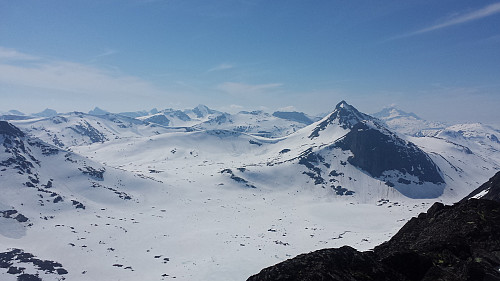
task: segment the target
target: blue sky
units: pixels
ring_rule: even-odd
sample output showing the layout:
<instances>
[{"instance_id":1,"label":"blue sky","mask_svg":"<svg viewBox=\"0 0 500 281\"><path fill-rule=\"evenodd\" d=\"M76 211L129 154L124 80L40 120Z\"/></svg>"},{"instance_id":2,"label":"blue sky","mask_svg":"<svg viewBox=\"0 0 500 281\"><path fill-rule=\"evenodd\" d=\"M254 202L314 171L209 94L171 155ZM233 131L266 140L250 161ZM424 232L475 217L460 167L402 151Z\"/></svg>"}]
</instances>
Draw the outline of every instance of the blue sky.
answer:
<instances>
[{"instance_id":1,"label":"blue sky","mask_svg":"<svg viewBox=\"0 0 500 281\"><path fill-rule=\"evenodd\" d=\"M15 109L27 112L37 112L49 107L61 112L77 110L87 111L96 106L115 112L157 108L188 108L201 103L213 108L232 112L250 109L264 109L270 111L281 109L303 111L311 114L331 111L339 100L344 99L364 112L371 113L392 104L430 120L500 122L500 1L420 0L416 1L250 0L164 0L6 1L0 0L0 111Z\"/></svg>"}]
</instances>

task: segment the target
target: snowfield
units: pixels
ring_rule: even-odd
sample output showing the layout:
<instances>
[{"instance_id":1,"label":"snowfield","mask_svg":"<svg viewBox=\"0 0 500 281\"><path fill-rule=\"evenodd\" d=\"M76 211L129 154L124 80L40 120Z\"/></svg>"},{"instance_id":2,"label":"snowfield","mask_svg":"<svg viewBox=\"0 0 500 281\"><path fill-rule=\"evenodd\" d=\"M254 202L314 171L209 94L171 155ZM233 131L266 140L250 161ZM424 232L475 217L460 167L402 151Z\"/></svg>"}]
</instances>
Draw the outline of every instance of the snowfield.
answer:
<instances>
[{"instance_id":1,"label":"snowfield","mask_svg":"<svg viewBox=\"0 0 500 281\"><path fill-rule=\"evenodd\" d=\"M266 267L303 253L329 247L351 246L359 250L367 250L389 239L406 221L424 211L434 202L454 203L473 190L500 169L500 146L495 129L479 124L457 125L440 129L431 135L393 133L369 116L358 112L345 103L340 103L332 114L307 126L259 112L227 117L233 121L217 126L211 121L223 115L202 106L183 112L170 110L143 114L136 119L110 114L99 116L76 113L11 122L23 132L5 122L0 124L0 189L0 265L0 280L14 280L22 274L38 275L42 280L243 280ZM388 138L388 145L402 151L423 152L435 164L445 183L427 181L411 171L389 170L376 177L357 166L351 157L360 157L339 143L353 130L357 130L354 139L370 130ZM151 124L146 119L159 114L172 118L171 125ZM260 132L271 132L273 119L280 124L272 139ZM184 114L190 117L181 125L201 121L190 127L172 127L181 123ZM418 196L409 198L397 190L413 190ZM361 121L369 125L364 130L354 126ZM259 130L259 122L268 129ZM426 123L419 121L417 130ZM20 249L32 257L12 249ZM234 130L243 126L249 130ZM416 164L412 169L424 169Z\"/></svg>"}]
</instances>

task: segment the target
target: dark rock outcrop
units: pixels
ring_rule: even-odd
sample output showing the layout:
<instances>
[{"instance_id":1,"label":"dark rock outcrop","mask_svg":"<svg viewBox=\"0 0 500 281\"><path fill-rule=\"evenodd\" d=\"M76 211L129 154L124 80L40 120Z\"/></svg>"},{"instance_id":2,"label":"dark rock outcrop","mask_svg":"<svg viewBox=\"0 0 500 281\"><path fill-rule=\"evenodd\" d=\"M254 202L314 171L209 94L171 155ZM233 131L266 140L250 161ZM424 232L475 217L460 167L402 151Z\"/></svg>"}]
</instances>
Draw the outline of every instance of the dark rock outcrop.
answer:
<instances>
[{"instance_id":1,"label":"dark rock outcrop","mask_svg":"<svg viewBox=\"0 0 500 281\"><path fill-rule=\"evenodd\" d=\"M334 280L394 280L421 281L440 280L489 281L500 280L500 202L482 199L468 199L451 206L435 203L428 211L409 221L388 241L376 247L373 251L359 252L347 246L336 249L325 249L301 255L265 269L248 279L248 281L262 281L279 280L283 281ZM498 183L498 174L485 184Z\"/></svg>"},{"instance_id":2,"label":"dark rock outcrop","mask_svg":"<svg viewBox=\"0 0 500 281\"><path fill-rule=\"evenodd\" d=\"M63 268L61 264L57 262L48 260L43 260L36 257L32 254L28 253L21 249L11 249L8 251L0 253L0 271L6 270L6 273L17 276L16 280L42 280L39 276L39 272L43 272L44 274L61 275L69 274L67 270ZM59 280L66 280L62 276Z\"/></svg>"},{"instance_id":3,"label":"dark rock outcrop","mask_svg":"<svg viewBox=\"0 0 500 281\"><path fill-rule=\"evenodd\" d=\"M397 272L383 265L372 252L360 252L348 246L345 246L337 249L326 249L320 250L307 254L303 254L271 267L264 269L260 273L249 278L248 281L259 281L263 280L284 281L298 280L303 281L315 281L319 280L326 281L334 281L338 280L347 281L380 280L404 280L404 277Z\"/></svg>"},{"instance_id":4,"label":"dark rock outcrop","mask_svg":"<svg viewBox=\"0 0 500 281\"><path fill-rule=\"evenodd\" d=\"M331 126L337 129L341 128L345 130L345 135L337 139L332 139L333 143L323 149L329 150L339 148L345 151L350 151L352 155L348 157L348 162L373 177L383 181L388 186L393 187L405 196L412 198L434 198L442 195L445 181L438 167L424 151L411 142L405 140L390 130L379 120L361 112L352 106L343 101L336 106L334 111L315 126L308 137L314 139L327 132L327 128ZM308 174L316 174L319 179L320 174L309 167ZM307 153L322 154L321 150ZM323 183L315 180L315 184Z\"/></svg>"},{"instance_id":5,"label":"dark rock outcrop","mask_svg":"<svg viewBox=\"0 0 500 281\"><path fill-rule=\"evenodd\" d=\"M21 130L16 127L12 125L8 122L4 121L0 121L0 134L3 134L9 136L20 137L24 137L25 135Z\"/></svg>"},{"instance_id":6,"label":"dark rock outcrop","mask_svg":"<svg viewBox=\"0 0 500 281\"><path fill-rule=\"evenodd\" d=\"M353 156L349 157L348 162L353 165L367 172L374 177L381 177L385 171L390 171L394 170L417 177L420 182L429 182L437 184L445 183L436 165L427 155L427 154L415 145L400 138L395 134L374 122L370 125L365 122L360 122L352 127L351 131L335 144L336 146L352 152Z\"/></svg>"},{"instance_id":7,"label":"dark rock outcrop","mask_svg":"<svg viewBox=\"0 0 500 281\"><path fill-rule=\"evenodd\" d=\"M391 240L376 247L374 251L382 262L404 274L410 280L500 280L500 218L500 203L488 200L471 199L451 206L445 206L440 203L436 203L425 213L420 214L417 218L412 218Z\"/></svg>"}]
</instances>

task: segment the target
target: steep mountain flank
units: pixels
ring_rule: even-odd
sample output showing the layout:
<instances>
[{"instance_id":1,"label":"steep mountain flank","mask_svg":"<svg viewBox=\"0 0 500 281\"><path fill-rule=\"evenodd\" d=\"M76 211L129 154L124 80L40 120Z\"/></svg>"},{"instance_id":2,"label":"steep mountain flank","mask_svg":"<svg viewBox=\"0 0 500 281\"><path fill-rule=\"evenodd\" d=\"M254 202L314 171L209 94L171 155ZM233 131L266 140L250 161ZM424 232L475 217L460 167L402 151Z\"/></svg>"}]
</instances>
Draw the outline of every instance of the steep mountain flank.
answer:
<instances>
[{"instance_id":1,"label":"steep mountain flank","mask_svg":"<svg viewBox=\"0 0 500 281\"><path fill-rule=\"evenodd\" d=\"M366 171L375 177L382 177L386 171L396 170L404 174L408 174L418 178L418 183L429 182L437 184L444 183L444 180L440 174L438 168L428 156L420 149L415 145L400 138L395 134L376 123L367 121L369 122L360 122L353 126L350 132L337 142L337 146L345 150L349 150L354 154L347 160L351 164Z\"/></svg>"}]
</instances>

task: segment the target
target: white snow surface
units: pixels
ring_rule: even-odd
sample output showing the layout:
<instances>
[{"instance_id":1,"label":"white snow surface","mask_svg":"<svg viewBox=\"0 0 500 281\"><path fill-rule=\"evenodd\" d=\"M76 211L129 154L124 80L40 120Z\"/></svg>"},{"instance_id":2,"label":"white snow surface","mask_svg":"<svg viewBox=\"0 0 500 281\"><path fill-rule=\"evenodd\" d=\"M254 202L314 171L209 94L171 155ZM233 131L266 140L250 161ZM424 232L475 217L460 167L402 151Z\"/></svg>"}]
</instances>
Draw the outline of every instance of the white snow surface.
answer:
<instances>
[{"instance_id":1,"label":"white snow surface","mask_svg":"<svg viewBox=\"0 0 500 281\"><path fill-rule=\"evenodd\" d=\"M204 122L193 130L152 125L138 120L111 115L97 116L75 113L67 115L38 119L12 122L32 135L56 146L58 138L64 149L53 155L44 155L38 147L26 143L33 156L41 162L32 169L40 177L38 187L52 179L53 185L49 190L61 196L65 201L53 204L53 197L25 184L30 179L11 166L0 170L1 210L14 209L30 219L25 224L0 216L0 252L15 248L34 254L37 258L60 262L67 272L65 280L244 280L264 268L303 253L325 248L349 245L361 250L367 250L389 239L406 221L427 209L434 202L452 203L459 200L500 170L500 148L491 136L498 132L480 125L460 125L426 137L404 137L425 151L439 167L446 181L443 195L433 199L409 199L385 184L346 162L351 152L338 149L325 149L349 131L333 123L320 131L318 137L310 138L311 132L326 118L302 129L288 131L279 138L267 138L258 135L257 129L235 131L234 126L258 121L268 127L275 121L272 116L246 114L220 126ZM335 184L354 191L353 195L337 195L331 188L324 188L302 173L308 170L296 160L308 149L320 153L331 166L321 168L324 175L335 170ZM103 135L102 141L94 141L70 128L76 125L90 125ZM43 280L60 280L61 275L45 273L29 265L23 265L29 273L38 272ZM105 170L102 180L81 172L84 167ZM15 280L15 276L0 269L0 280ZM205 121L209 123L209 110L199 107ZM85 205L85 209L76 209L70 200L76 200ZM10 156L1 149L0 162ZM124 200L119 194L129 195L131 199ZM197 118L193 112L188 112L191 118Z\"/></svg>"}]
</instances>

